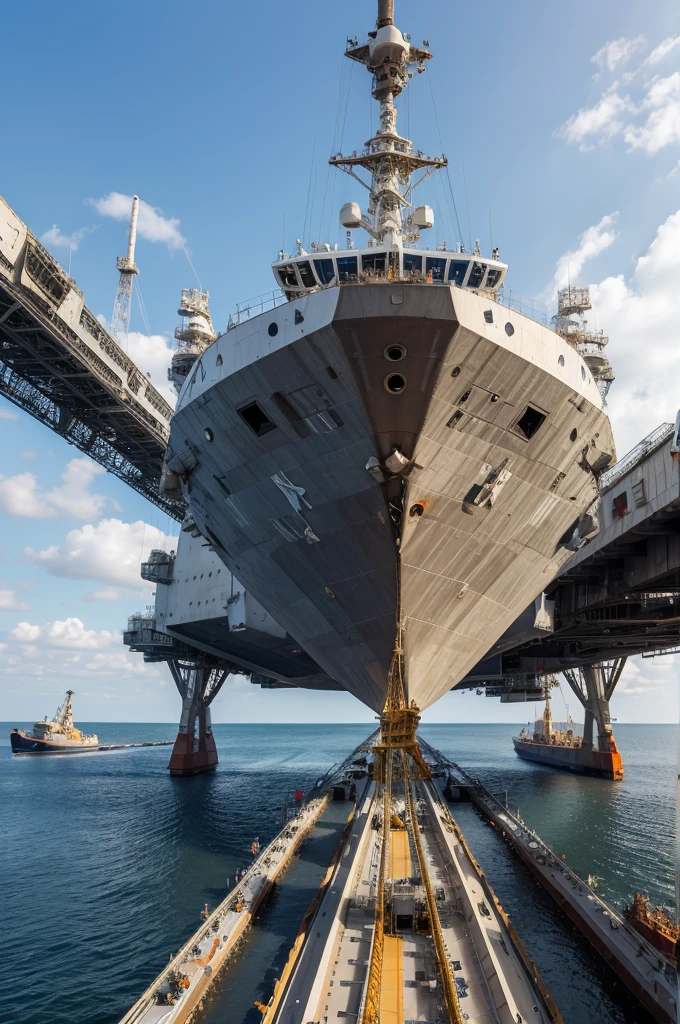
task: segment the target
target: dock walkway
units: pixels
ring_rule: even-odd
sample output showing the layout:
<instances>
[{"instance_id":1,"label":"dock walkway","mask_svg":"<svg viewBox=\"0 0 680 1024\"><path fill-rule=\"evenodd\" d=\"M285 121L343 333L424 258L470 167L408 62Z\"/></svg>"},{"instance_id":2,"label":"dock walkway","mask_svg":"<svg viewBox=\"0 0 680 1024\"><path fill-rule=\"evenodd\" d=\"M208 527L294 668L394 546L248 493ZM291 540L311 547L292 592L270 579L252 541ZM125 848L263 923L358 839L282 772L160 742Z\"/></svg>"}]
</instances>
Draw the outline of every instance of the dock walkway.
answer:
<instances>
[{"instance_id":1,"label":"dock walkway","mask_svg":"<svg viewBox=\"0 0 680 1024\"><path fill-rule=\"evenodd\" d=\"M605 901L582 879L524 822L512 813L474 777L421 739L422 752L434 765L446 769L461 789L468 791L471 801L499 831L562 909L573 921L593 946L653 1017L662 1024L677 1024L677 973L670 963L628 923L616 909Z\"/></svg>"}]
</instances>

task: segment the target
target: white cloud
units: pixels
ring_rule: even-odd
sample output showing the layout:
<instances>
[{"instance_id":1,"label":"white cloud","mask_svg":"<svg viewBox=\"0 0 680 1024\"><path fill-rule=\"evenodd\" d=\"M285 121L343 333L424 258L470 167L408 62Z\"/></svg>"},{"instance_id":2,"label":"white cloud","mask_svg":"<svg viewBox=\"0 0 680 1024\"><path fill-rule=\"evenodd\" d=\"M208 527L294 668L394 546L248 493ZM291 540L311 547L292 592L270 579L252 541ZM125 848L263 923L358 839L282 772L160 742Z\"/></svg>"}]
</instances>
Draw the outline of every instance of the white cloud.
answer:
<instances>
[{"instance_id":1,"label":"white cloud","mask_svg":"<svg viewBox=\"0 0 680 1024\"><path fill-rule=\"evenodd\" d=\"M176 550L177 538L165 535L162 531L143 522L125 523L118 519L106 519L95 525L89 524L69 532L61 546L55 545L42 550L27 547L24 553L33 563L44 566L50 575L77 579L96 580L111 586L139 589L142 585L140 578L140 564L149 554L152 548Z\"/></svg>"},{"instance_id":2,"label":"white cloud","mask_svg":"<svg viewBox=\"0 0 680 1024\"><path fill-rule=\"evenodd\" d=\"M0 611L13 610L23 610L29 608L26 604L21 602L13 590L0 586Z\"/></svg>"},{"instance_id":3,"label":"white cloud","mask_svg":"<svg viewBox=\"0 0 680 1024\"><path fill-rule=\"evenodd\" d=\"M680 46L680 36L666 38L662 43L658 45L646 59L644 64L654 66L658 64Z\"/></svg>"},{"instance_id":4,"label":"white cloud","mask_svg":"<svg viewBox=\"0 0 680 1024\"><path fill-rule=\"evenodd\" d=\"M655 77L648 85L646 94L640 108L643 113L644 120L640 124L632 123L625 129L624 138L631 150L642 149L651 157L667 146L680 142L680 72L676 72L666 78Z\"/></svg>"},{"instance_id":5,"label":"white cloud","mask_svg":"<svg viewBox=\"0 0 680 1024\"><path fill-rule=\"evenodd\" d=\"M27 643L32 643L40 637L40 627L32 625L26 622L20 622L14 629L10 631L8 635L10 639L22 644Z\"/></svg>"},{"instance_id":6,"label":"white cloud","mask_svg":"<svg viewBox=\"0 0 680 1024\"><path fill-rule=\"evenodd\" d=\"M16 413L7 408L0 408L0 420L9 421L15 420L18 418Z\"/></svg>"},{"instance_id":7,"label":"white cloud","mask_svg":"<svg viewBox=\"0 0 680 1024\"><path fill-rule=\"evenodd\" d=\"M37 476L29 471L7 478L0 476L0 510L8 514L29 518L46 519L64 516L79 519L94 519L100 516L109 500L103 495L90 492L90 486L95 478L105 473L104 469L85 456L69 460L62 475L63 484L46 491L41 488Z\"/></svg>"},{"instance_id":8,"label":"white cloud","mask_svg":"<svg viewBox=\"0 0 680 1024\"><path fill-rule=\"evenodd\" d=\"M603 329L610 338L608 353L617 378L609 392L608 403L618 451L621 456L662 422L674 420L680 403L677 381L680 374L680 348L677 343L678 327L676 295L680 272L680 209L661 225L646 253L637 260L631 280L621 275L609 277L591 287L592 312L589 317L593 327Z\"/></svg>"},{"instance_id":9,"label":"white cloud","mask_svg":"<svg viewBox=\"0 0 680 1024\"><path fill-rule=\"evenodd\" d=\"M664 39L637 67L609 85L592 105L581 108L562 125L559 133L568 141L579 145L583 151L620 137L626 142L629 152L639 150L651 156L670 146L680 143L680 71L664 77L656 75L650 78L648 73L671 55L677 56L680 49L680 35ZM598 65L611 71L628 61L633 54L645 46L645 39L641 36L631 40L623 38L608 43L591 59ZM630 91L624 96L621 91L623 81Z\"/></svg>"},{"instance_id":10,"label":"white cloud","mask_svg":"<svg viewBox=\"0 0 680 1024\"><path fill-rule=\"evenodd\" d=\"M54 680L71 685L74 679L83 678L91 685L97 678L123 680L145 676L156 685L167 682L165 666L147 665L139 655L133 654L123 646L121 634L106 630L88 629L79 617L69 617L39 625L22 621L8 633L3 653L5 675L16 680L27 677Z\"/></svg>"},{"instance_id":11,"label":"white cloud","mask_svg":"<svg viewBox=\"0 0 680 1024\"><path fill-rule=\"evenodd\" d=\"M615 696L639 698L643 696L647 697L670 686L677 686L678 673L680 666L680 658L675 655L667 655L651 659L638 657L628 660L623 670L621 678L615 690Z\"/></svg>"},{"instance_id":12,"label":"white cloud","mask_svg":"<svg viewBox=\"0 0 680 1024\"><path fill-rule=\"evenodd\" d=\"M646 41L642 34L632 39L621 38L607 42L590 60L602 68L606 67L611 73L617 67L628 62L633 54L644 48Z\"/></svg>"},{"instance_id":13,"label":"white cloud","mask_svg":"<svg viewBox=\"0 0 680 1024\"><path fill-rule=\"evenodd\" d=\"M177 399L177 395L172 385L168 380L167 372L171 364L171 360L175 350L173 344L165 337L161 335L145 335L139 332L131 331L128 336L128 354L133 361L149 378L155 387L174 409Z\"/></svg>"},{"instance_id":14,"label":"white cloud","mask_svg":"<svg viewBox=\"0 0 680 1024\"><path fill-rule=\"evenodd\" d=\"M51 228L42 235L40 239L46 246L50 247L65 248L74 251L76 251L85 236L93 231L94 227L87 227L74 231L71 235L67 235L62 232L58 225L54 224Z\"/></svg>"},{"instance_id":15,"label":"white cloud","mask_svg":"<svg viewBox=\"0 0 680 1024\"><path fill-rule=\"evenodd\" d=\"M597 141L608 141L624 132L626 125L621 117L634 109L629 98L620 96L616 90L619 83L614 83L593 107L580 108L577 114L570 116L561 129L561 133L569 142L578 143L582 151L593 148L592 136L596 137Z\"/></svg>"},{"instance_id":16,"label":"white cloud","mask_svg":"<svg viewBox=\"0 0 680 1024\"><path fill-rule=\"evenodd\" d=\"M151 206L140 198L138 221L138 235L152 242L161 242L167 244L170 249L178 249L184 247L185 241L180 232L180 219L165 216L159 208ZM117 220L129 222L131 213L132 201L133 196L112 192L106 196L88 201L97 211L102 216L111 217Z\"/></svg>"},{"instance_id":17,"label":"white cloud","mask_svg":"<svg viewBox=\"0 0 680 1024\"><path fill-rule=\"evenodd\" d=\"M15 628L8 633L8 638L22 644L29 643L33 644L40 639L44 645L60 648L96 650L110 646L119 639L114 633L104 630L98 632L94 630L87 630L79 618L71 617L66 619L49 622L42 626L34 625L24 621L19 623Z\"/></svg>"},{"instance_id":18,"label":"white cloud","mask_svg":"<svg viewBox=\"0 0 680 1024\"><path fill-rule=\"evenodd\" d=\"M546 301L555 302L557 290L571 283L577 284L585 263L595 258L612 245L617 236L614 226L619 215L617 210L612 213L604 216L596 225L592 225L580 235L578 247L565 253L557 260L555 273L552 284L544 295Z\"/></svg>"},{"instance_id":19,"label":"white cloud","mask_svg":"<svg viewBox=\"0 0 680 1024\"><path fill-rule=\"evenodd\" d=\"M109 601L117 601L127 597L129 593L127 589L123 588L110 587L85 594L82 600Z\"/></svg>"},{"instance_id":20,"label":"white cloud","mask_svg":"<svg viewBox=\"0 0 680 1024\"><path fill-rule=\"evenodd\" d=\"M86 671L101 677L128 678L135 675L148 675L149 667L140 655L131 655L127 649L122 649L96 654L85 663L84 667ZM166 685L167 680L161 680L160 685Z\"/></svg>"},{"instance_id":21,"label":"white cloud","mask_svg":"<svg viewBox=\"0 0 680 1024\"><path fill-rule=\"evenodd\" d=\"M33 460L37 458L37 452L32 450L28 450L26 451L21 451L19 454L20 458L27 460Z\"/></svg>"}]
</instances>

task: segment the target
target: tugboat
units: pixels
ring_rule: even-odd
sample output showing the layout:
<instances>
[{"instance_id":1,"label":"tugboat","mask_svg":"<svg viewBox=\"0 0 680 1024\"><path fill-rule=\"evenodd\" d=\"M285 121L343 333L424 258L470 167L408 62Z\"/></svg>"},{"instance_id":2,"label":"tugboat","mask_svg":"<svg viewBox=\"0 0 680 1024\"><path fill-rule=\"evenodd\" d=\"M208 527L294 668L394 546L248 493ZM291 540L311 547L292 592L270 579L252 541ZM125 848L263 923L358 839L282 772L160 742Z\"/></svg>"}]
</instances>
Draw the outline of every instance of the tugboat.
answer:
<instances>
[{"instance_id":1,"label":"tugboat","mask_svg":"<svg viewBox=\"0 0 680 1024\"><path fill-rule=\"evenodd\" d=\"M677 945L680 933L678 926L664 911L662 907L652 907L649 899L636 891L631 906L624 907L624 915L631 925L673 965L677 965Z\"/></svg>"},{"instance_id":2,"label":"tugboat","mask_svg":"<svg viewBox=\"0 0 680 1024\"><path fill-rule=\"evenodd\" d=\"M609 749L599 749L582 737L576 734L570 715L563 732L553 727L550 699L547 695L543 716L534 723L533 735L526 725L518 737L512 737L516 753L523 758L557 768L607 778L618 781L623 778L622 760L611 730L605 739Z\"/></svg>"},{"instance_id":3,"label":"tugboat","mask_svg":"<svg viewBox=\"0 0 680 1024\"><path fill-rule=\"evenodd\" d=\"M39 721L35 723L32 732L25 732L15 728L10 734L12 754L60 754L71 753L98 747L98 736L94 734L86 735L74 726L71 699L75 692L68 689L65 699L52 720Z\"/></svg>"}]
</instances>

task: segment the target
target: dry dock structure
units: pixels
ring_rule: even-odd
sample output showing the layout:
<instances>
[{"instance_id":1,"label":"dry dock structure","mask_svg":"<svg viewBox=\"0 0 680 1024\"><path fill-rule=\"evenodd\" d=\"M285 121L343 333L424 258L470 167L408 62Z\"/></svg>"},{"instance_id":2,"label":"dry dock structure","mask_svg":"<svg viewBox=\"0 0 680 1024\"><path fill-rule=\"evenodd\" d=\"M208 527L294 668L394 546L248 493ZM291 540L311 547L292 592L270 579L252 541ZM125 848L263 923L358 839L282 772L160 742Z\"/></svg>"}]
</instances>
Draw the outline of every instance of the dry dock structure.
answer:
<instances>
[{"instance_id":1,"label":"dry dock structure","mask_svg":"<svg viewBox=\"0 0 680 1024\"><path fill-rule=\"evenodd\" d=\"M260 854L236 886L189 940L122 1019L120 1024L183 1024L192 1019L216 976L237 947L263 901L280 875L285 871L300 844L317 822L329 800L325 794L308 802Z\"/></svg>"},{"instance_id":2,"label":"dry dock structure","mask_svg":"<svg viewBox=\"0 0 680 1024\"><path fill-rule=\"evenodd\" d=\"M676 970L613 906L604 900L582 879L532 830L517 816L512 813L476 779L421 740L421 745L432 763L447 769L458 790L467 790L473 803L499 831L538 880L650 1014L661 1024L676 1024L678 983Z\"/></svg>"}]
</instances>

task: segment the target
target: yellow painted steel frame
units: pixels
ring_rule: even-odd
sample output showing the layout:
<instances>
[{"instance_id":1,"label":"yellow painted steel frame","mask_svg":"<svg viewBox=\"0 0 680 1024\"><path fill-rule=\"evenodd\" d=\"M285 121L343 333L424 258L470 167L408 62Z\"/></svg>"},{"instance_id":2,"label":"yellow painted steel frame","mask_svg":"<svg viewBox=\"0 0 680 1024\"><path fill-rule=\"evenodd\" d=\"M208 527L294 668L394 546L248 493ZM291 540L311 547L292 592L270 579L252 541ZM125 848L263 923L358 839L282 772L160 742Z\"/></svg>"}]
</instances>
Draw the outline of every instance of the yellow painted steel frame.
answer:
<instances>
[{"instance_id":1,"label":"yellow painted steel frame","mask_svg":"<svg viewBox=\"0 0 680 1024\"><path fill-rule=\"evenodd\" d=\"M436 902L429 876L428 866L423 851L415 804L414 804L406 757L403 753L404 785L411 828L420 868L421 879L425 892L436 956L439 975L442 985L445 1002L450 1024L463 1024L463 1019L458 999L452 970L446 952L443 935Z\"/></svg>"}]
</instances>

